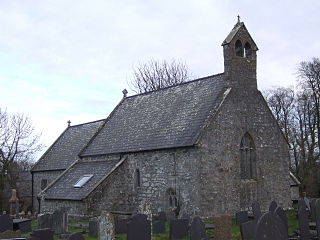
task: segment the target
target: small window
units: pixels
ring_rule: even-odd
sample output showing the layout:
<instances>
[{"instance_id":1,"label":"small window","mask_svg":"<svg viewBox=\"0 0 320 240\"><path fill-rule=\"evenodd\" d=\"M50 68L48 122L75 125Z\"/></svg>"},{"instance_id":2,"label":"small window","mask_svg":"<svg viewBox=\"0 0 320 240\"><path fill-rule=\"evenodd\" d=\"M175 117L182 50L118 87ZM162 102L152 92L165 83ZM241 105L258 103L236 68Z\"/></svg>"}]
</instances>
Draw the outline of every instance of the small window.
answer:
<instances>
[{"instance_id":1,"label":"small window","mask_svg":"<svg viewBox=\"0 0 320 240\"><path fill-rule=\"evenodd\" d=\"M177 199L176 194L174 189L170 188L167 191L168 203L169 207L176 207L177 205Z\"/></svg>"},{"instance_id":2,"label":"small window","mask_svg":"<svg viewBox=\"0 0 320 240\"><path fill-rule=\"evenodd\" d=\"M141 170L137 169L135 171L135 177L134 175L135 179L134 182L135 180L135 187L140 187L141 185L140 175L140 171Z\"/></svg>"},{"instance_id":3,"label":"small window","mask_svg":"<svg viewBox=\"0 0 320 240\"><path fill-rule=\"evenodd\" d=\"M237 40L235 44L235 50L236 56L243 57L243 48L242 44L240 40Z\"/></svg>"},{"instance_id":4,"label":"small window","mask_svg":"<svg viewBox=\"0 0 320 240\"><path fill-rule=\"evenodd\" d=\"M251 46L248 41L247 43L246 41L245 47L244 45L245 50L244 54L245 52L245 57L247 58L251 56L252 55L252 51Z\"/></svg>"},{"instance_id":5,"label":"small window","mask_svg":"<svg viewBox=\"0 0 320 240\"><path fill-rule=\"evenodd\" d=\"M47 179L42 179L41 182L41 190L45 189L47 186Z\"/></svg>"},{"instance_id":6,"label":"small window","mask_svg":"<svg viewBox=\"0 0 320 240\"><path fill-rule=\"evenodd\" d=\"M240 148L240 158L241 178L244 179L253 179L256 177L255 168L255 148L253 140L249 133L246 133L243 137L241 141Z\"/></svg>"},{"instance_id":7,"label":"small window","mask_svg":"<svg viewBox=\"0 0 320 240\"><path fill-rule=\"evenodd\" d=\"M85 175L80 178L76 183L74 186L75 188L79 188L81 187L89 181L93 176L92 174L90 175Z\"/></svg>"}]
</instances>

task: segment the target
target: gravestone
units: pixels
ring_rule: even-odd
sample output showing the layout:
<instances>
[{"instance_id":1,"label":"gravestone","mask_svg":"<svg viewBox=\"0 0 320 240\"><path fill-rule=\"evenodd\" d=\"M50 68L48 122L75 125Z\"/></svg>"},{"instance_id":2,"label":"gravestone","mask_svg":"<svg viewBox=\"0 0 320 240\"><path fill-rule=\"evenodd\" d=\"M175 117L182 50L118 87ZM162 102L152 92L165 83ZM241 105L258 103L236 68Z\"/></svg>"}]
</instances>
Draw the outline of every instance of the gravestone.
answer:
<instances>
[{"instance_id":1,"label":"gravestone","mask_svg":"<svg viewBox=\"0 0 320 240\"><path fill-rule=\"evenodd\" d=\"M61 209L54 211L54 213L52 215L52 228L55 232L57 234L62 234L67 232L68 230L68 226L67 213L65 209Z\"/></svg>"},{"instance_id":2,"label":"gravestone","mask_svg":"<svg viewBox=\"0 0 320 240\"><path fill-rule=\"evenodd\" d=\"M52 226L52 214L46 213L44 214L37 215L39 216L37 217L38 223L38 228L41 229L50 228L51 230Z\"/></svg>"},{"instance_id":3,"label":"gravestone","mask_svg":"<svg viewBox=\"0 0 320 240\"><path fill-rule=\"evenodd\" d=\"M300 240L309 240L311 238L311 234L309 228L308 214L306 209L304 207L300 207L298 211L299 230L300 234Z\"/></svg>"},{"instance_id":4,"label":"gravestone","mask_svg":"<svg viewBox=\"0 0 320 240\"><path fill-rule=\"evenodd\" d=\"M122 234L127 233L127 225L130 220L131 219L116 219L115 222L115 234Z\"/></svg>"},{"instance_id":5,"label":"gravestone","mask_svg":"<svg viewBox=\"0 0 320 240\"><path fill-rule=\"evenodd\" d=\"M152 224L152 233L155 234L160 234L165 232L165 222L160 220L156 220L158 221L153 221Z\"/></svg>"},{"instance_id":6,"label":"gravestone","mask_svg":"<svg viewBox=\"0 0 320 240\"><path fill-rule=\"evenodd\" d=\"M174 239L185 238L189 236L189 220L187 219L174 219L170 220L170 226L169 235L169 239Z\"/></svg>"},{"instance_id":7,"label":"gravestone","mask_svg":"<svg viewBox=\"0 0 320 240\"><path fill-rule=\"evenodd\" d=\"M252 205L252 209L254 218L254 221L258 222L259 219L262 215L259 202L257 201L253 201Z\"/></svg>"},{"instance_id":8,"label":"gravestone","mask_svg":"<svg viewBox=\"0 0 320 240\"><path fill-rule=\"evenodd\" d=\"M167 217L165 212L160 212L158 216L158 220L165 222L167 221Z\"/></svg>"},{"instance_id":9,"label":"gravestone","mask_svg":"<svg viewBox=\"0 0 320 240\"><path fill-rule=\"evenodd\" d=\"M282 221L275 212L269 212L264 214L263 214L257 223L255 233L255 235L254 239L257 240L286 240L288 239L287 232L282 222Z\"/></svg>"},{"instance_id":10,"label":"gravestone","mask_svg":"<svg viewBox=\"0 0 320 240\"><path fill-rule=\"evenodd\" d=\"M318 199L314 198L312 200L311 198L310 205L310 217L312 222L315 222L316 220L316 200Z\"/></svg>"},{"instance_id":11,"label":"gravestone","mask_svg":"<svg viewBox=\"0 0 320 240\"><path fill-rule=\"evenodd\" d=\"M137 215L133 216L132 221L129 222L127 226L127 240L151 240L151 225L150 220L147 219L147 215L143 214L135 214Z\"/></svg>"},{"instance_id":12,"label":"gravestone","mask_svg":"<svg viewBox=\"0 0 320 240\"><path fill-rule=\"evenodd\" d=\"M34 236L32 237L27 238L27 240L40 240L40 238Z\"/></svg>"},{"instance_id":13,"label":"gravestone","mask_svg":"<svg viewBox=\"0 0 320 240\"><path fill-rule=\"evenodd\" d=\"M275 212L281 220L286 230L287 235L288 237L288 221L287 216L285 212L282 207L277 207L275 211Z\"/></svg>"},{"instance_id":14,"label":"gravestone","mask_svg":"<svg viewBox=\"0 0 320 240\"><path fill-rule=\"evenodd\" d=\"M40 239L41 240L53 240L54 232L52 229L47 228L45 229L41 229L33 230L33 234L32 232L31 237L36 237Z\"/></svg>"},{"instance_id":15,"label":"gravestone","mask_svg":"<svg viewBox=\"0 0 320 240\"><path fill-rule=\"evenodd\" d=\"M317 236L320 237L320 199L317 199L315 204L316 220L316 224Z\"/></svg>"},{"instance_id":16,"label":"gravestone","mask_svg":"<svg viewBox=\"0 0 320 240\"><path fill-rule=\"evenodd\" d=\"M272 201L269 206L269 212L271 212L275 211L277 207L277 203L274 201Z\"/></svg>"},{"instance_id":17,"label":"gravestone","mask_svg":"<svg viewBox=\"0 0 320 240\"><path fill-rule=\"evenodd\" d=\"M3 214L5 215L0 215L0 232L3 232L7 230L13 230L13 221L11 217L9 216L11 215Z\"/></svg>"},{"instance_id":18,"label":"gravestone","mask_svg":"<svg viewBox=\"0 0 320 240\"><path fill-rule=\"evenodd\" d=\"M21 233L18 229L18 231L7 230L5 231L0 233L0 239L6 239L19 238L21 237Z\"/></svg>"},{"instance_id":19,"label":"gravestone","mask_svg":"<svg viewBox=\"0 0 320 240\"><path fill-rule=\"evenodd\" d=\"M224 215L220 215L222 216L215 216L213 217L214 231L214 239L225 240L229 240L231 239L232 217L233 216Z\"/></svg>"},{"instance_id":20,"label":"gravestone","mask_svg":"<svg viewBox=\"0 0 320 240\"><path fill-rule=\"evenodd\" d=\"M92 220L90 221L89 222L89 233L88 231L89 236L93 236L94 237L98 236L98 230L99 230L98 226L98 222L93 220Z\"/></svg>"},{"instance_id":21,"label":"gravestone","mask_svg":"<svg viewBox=\"0 0 320 240\"><path fill-rule=\"evenodd\" d=\"M254 221L247 221L249 222L242 223L240 226L241 239L244 240L254 240L254 236L256 225L257 223Z\"/></svg>"},{"instance_id":22,"label":"gravestone","mask_svg":"<svg viewBox=\"0 0 320 240\"><path fill-rule=\"evenodd\" d=\"M78 232L76 233L72 233L68 238L68 240L85 240L83 236L82 237L82 233Z\"/></svg>"},{"instance_id":23,"label":"gravestone","mask_svg":"<svg viewBox=\"0 0 320 240\"><path fill-rule=\"evenodd\" d=\"M205 239L207 238L206 233L205 225L201 219L199 218L201 217L197 217L193 218L190 228L190 240L200 240Z\"/></svg>"},{"instance_id":24,"label":"gravestone","mask_svg":"<svg viewBox=\"0 0 320 240\"><path fill-rule=\"evenodd\" d=\"M114 238L114 222L113 217L109 214L111 213L103 212L102 212L101 216L98 217L99 229L99 240L113 240Z\"/></svg>"},{"instance_id":25,"label":"gravestone","mask_svg":"<svg viewBox=\"0 0 320 240\"><path fill-rule=\"evenodd\" d=\"M240 211L236 212L235 216L236 222L238 225L242 225L241 224L249 221L248 212L246 211Z\"/></svg>"},{"instance_id":26,"label":"gravestone","mask_svg":"<svg viewBox=\"0 0 320 240\"><path fill-rule=\"evenodd\" d=\"M304 200L303 199L299 199L298 202L298 210L302 207L306 208L306 204Z\"/></svg>"},{"instance_id":27,"label":"gravestone","mask_svg":"<svg viewBox=\"0 0 320 240\"><path fill-rule=\"evenodd\" d=\"M308 211L310 211L310 202L308 198L306 197L303 198L303 199L306 205Z\"/></svg>"}]
</instances>

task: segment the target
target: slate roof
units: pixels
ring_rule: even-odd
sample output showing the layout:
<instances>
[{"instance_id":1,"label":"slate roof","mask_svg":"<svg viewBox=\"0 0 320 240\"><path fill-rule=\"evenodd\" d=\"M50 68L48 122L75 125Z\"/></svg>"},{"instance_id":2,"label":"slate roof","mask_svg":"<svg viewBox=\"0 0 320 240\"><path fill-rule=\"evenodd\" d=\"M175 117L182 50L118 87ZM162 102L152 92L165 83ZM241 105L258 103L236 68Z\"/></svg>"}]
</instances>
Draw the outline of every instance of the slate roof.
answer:
<instances>
[{"instance_id":1,"label":"slate roof","mask_svg":"<svg viewBox=\"0 0 320 240\"><path fill-rule=\"evenodd\" d=\"M119 162L119 159L114 159L106 161L84 162L79 161L73 165L63 174L50 186L45 190L45 198L48 199L73 200L81 200L88 196L89 194L99 182L109 175ZM74 185L82 176L87 174L91 174L94 176L85 184L79 188L75 188Z\"/></svg>"},{"instance_id":2,"label":"slate roof","mask_svg":"<svg viewBox=\"0 0 320 240\"><path fill-rule=\"evenodd\" d=\"M216 75L207 77L188 82L183 84L125 98L115 109L107 119L104 125L94 138L90 141L87 147L82 151L81 156L103 155L103 154L131 152L179 147L191 146L195 144L201 131L210 115L214 113L222 99L225 89L224 74L218 74Z\"/></svg>"},{"instance_id":3,"label":"slate roof","mask_svg":"<svg viewBox=\"0 0 320 240\"><path fill-rule=\"evenodd\" d=\"M59 170L63 170L67 168L74 162L79 159L78 155L80 151L84 148L89 141L94 135L105 120L106 119L96 121L68 127L60 136L43 155L34 166L31 171L34 172L38 171Z\"/></svg>"}]
</instances>

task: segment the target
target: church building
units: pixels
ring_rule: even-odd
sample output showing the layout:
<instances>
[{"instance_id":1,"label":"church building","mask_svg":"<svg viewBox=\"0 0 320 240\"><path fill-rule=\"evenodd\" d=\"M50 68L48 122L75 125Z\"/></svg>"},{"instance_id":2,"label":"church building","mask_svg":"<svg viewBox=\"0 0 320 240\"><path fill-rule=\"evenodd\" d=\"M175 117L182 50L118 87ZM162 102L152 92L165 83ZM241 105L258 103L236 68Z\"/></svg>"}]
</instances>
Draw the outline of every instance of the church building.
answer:
<instances>
[{"instance_id":1,"label":"church building","mask_svg":"<svg viewBox=\"0 0 320 240\"><path fill-rule=\"evenodd\" d=\"M97 216L102 211L138 211L148 204L153 212L165 211L169 213L178 209L180 214L198 215L204 217L208 217L218 214L232 214L241 209L249 209L253 200L258 200L264 210L273 199L284 208L290 207L289 147L261 92L257 88L257 46L243 23L238 21L222 44L224 60L224 72L162 89L132 96L124 94L123 98L107 118L99 121L68 127L65 131L38 161L32 170L33 182L34 209L42 212L51 211L63 206L68 208L68 214Z\"/></svg>"}]
</instances>

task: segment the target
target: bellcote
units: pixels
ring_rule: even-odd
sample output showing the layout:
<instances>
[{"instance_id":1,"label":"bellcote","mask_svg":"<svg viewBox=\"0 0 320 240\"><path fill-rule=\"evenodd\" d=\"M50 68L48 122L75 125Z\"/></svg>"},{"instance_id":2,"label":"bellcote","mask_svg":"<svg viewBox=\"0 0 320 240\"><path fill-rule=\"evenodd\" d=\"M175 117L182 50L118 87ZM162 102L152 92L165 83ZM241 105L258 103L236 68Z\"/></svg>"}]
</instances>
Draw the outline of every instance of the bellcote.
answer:
<instances>
[{"instance_id":1,"label":"bellcote","mask_svg":"<svg viewBox=\"0 0 320 240\"><path fill-rule=\"evenodd\" d=\"M224 68L225 78L228 87L236 88L257 89L256 70L257 57L256 52L258 48L242 21L241 23L238 17L238 21L235 25L222 44L223 48L224 60Z\"/></svg>"}]
</instances>

